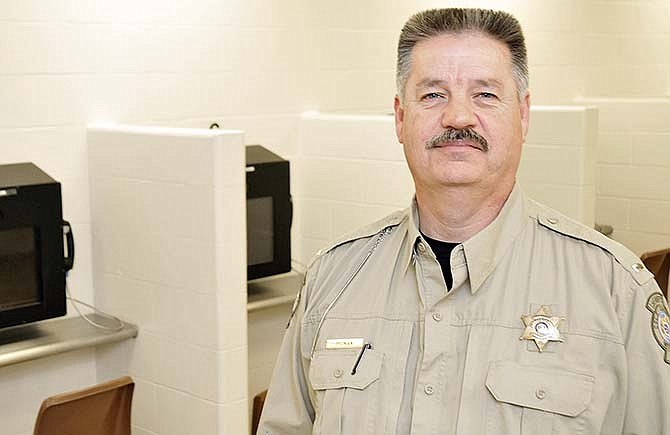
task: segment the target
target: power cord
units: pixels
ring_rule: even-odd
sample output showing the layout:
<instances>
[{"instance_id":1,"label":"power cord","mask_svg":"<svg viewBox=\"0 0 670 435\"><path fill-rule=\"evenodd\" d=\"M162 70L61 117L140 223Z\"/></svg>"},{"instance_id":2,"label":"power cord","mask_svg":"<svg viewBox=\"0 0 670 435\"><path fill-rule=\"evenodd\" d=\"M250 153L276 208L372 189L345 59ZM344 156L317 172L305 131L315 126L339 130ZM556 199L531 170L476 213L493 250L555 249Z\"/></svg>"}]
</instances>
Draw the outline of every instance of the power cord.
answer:
<instances>
[{"instance_id":1,"label":"power cord","mask_svg":"<svg viewBox=\"0 0 670 435\"><path fill-rule=\"evenodd\" d=\"M124 327L124 323L117 317L107 313L99 309L94 306L75 298L71 297L69 287L66 280L66 294L76 312L88 323L93 326L100 329L112 332L116 332L121 331ZM118 323L118 326L110 327L96 322L86 315L81 312L77 304L90 308L102 317Z\"/></svg>"}]
</instances>

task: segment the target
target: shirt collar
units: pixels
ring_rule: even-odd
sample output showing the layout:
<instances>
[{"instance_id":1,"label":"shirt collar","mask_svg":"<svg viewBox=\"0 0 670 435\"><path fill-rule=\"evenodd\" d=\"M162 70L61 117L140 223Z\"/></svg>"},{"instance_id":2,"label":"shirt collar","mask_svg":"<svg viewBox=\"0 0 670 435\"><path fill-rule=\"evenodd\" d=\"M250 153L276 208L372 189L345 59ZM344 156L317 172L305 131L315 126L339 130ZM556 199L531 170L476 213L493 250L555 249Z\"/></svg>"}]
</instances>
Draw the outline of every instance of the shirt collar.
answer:
<instances>
[{"instance_id":1,"label":"shirt collar","mask_svg":"<svg viewBox=\"0 0 670 435\"><path fill-rule=\"evenodd\" d=\"M407 240L403 247L402 256L402 263L405 267L404 273L406 273L410 264L414 259L413 255L415 244L420 237L418 207L416 200L416 197L414 197L408 210L409 219L407 221Z\"/></svg>"},{"instance_id":2,"label":"shirt collar","mask_svg":"<svg viewBox=\"0 0 670 435\"><path fill-rule=\"evenodd\" d=\"M474 294L489 276L528 221L528 215L525 203L526 201L521 188L516 184L498 215L489 225L469 239L462 243L469 275L471 291ZM405 271L413 259L413 250L417 240L420 236L418 208L415 197L409 209L409 217L407 233L408 239L402 254Z\"/></svg>"}]
</instances>

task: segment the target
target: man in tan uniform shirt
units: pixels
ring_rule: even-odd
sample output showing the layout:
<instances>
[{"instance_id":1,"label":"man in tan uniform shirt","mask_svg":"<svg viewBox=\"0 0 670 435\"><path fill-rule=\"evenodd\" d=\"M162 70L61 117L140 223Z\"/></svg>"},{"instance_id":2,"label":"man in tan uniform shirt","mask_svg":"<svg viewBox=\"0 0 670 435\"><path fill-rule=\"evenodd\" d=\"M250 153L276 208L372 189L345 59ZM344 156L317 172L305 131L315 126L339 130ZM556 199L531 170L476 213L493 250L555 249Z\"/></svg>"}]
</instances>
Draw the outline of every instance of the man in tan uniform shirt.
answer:
<instances>
[{"instance_id":1,"label":"man in tan uniform shirt","mask_svg":"<svg viewBox=\"0 0 670 435\"><path fill-rule=\"evenodd\" d=\"M410 207L351 234L319 253L309 268L280 352L258 431L261 435L444 434L480 435L523 434L670 434L670 325L668 307L653 277L634 254L615 242L526 197L514 181L529 120L528 74L524 39L517 21L506 13L479 10L447 9L418 13L404 26L398 49L398 94L395 101L396 129L414 179L416 196ZM443 272L426 238L453 243L447 274Z\"/></svg>"}]
</instances>

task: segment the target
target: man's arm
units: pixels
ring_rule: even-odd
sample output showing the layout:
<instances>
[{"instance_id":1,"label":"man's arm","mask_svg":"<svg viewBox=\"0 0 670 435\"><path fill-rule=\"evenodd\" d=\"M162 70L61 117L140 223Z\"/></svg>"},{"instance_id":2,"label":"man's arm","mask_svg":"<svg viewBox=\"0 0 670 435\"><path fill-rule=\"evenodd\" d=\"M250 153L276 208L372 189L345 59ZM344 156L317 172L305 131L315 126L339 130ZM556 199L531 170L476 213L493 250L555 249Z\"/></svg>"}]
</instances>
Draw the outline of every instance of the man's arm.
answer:
<instances>
[{"instance_id":1,"label":"man's arm","mask_svg":"<svg viewBox=\"0 0 670 435\"><path fill-rule=\"evenodd\" d=\"M273 373L272 378L257 431L257 435L311 435L314 413L309 393L307 374L310 360L303 358L301 350L301 322L306 308L308 288L310 284L310 272L308 278L299 295L286 331Z\"/></svg>"},{"instance_id":2,"label":"man's arm","mask_svg":"<svg viewBox=\"0 0 670 435\"><path fill-rule=\"evenodd\" d=\"M670 435L670 321L667 303L655 281L651 279L639 286L635 282L628 295L630 303L625 304L628 312L623 315L621 324L626 352L628 380L627 385L626 409L623 425L623 434L647 434Z\"/></svg>"}]
</instances>

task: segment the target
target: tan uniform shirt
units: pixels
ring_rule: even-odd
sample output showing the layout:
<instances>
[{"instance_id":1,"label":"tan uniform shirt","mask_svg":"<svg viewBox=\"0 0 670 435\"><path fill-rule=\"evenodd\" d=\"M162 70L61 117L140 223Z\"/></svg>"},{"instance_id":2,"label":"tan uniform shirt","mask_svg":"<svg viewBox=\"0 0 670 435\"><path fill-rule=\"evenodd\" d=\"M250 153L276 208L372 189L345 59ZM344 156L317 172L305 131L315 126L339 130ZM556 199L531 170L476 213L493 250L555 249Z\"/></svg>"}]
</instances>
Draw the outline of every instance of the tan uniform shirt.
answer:
<instances>
[{"instance_id":1,"label":"tan uniform shirt","mask_svg":"<svg viewBox=\"0 0 670 435\"><path fill-rule=\"evenodd\" d=\"M653 296L660 291L650 272L643 268L635 255L617 243L525 197L516 187L498 216L487 228L455 248L451 255L453 287L448 293L438 261L419 233L416 205L390 216L338 242L317 257L310 268L283 343L257 434L265 435L442 434L478 435L530 434L670 434L670 366L663 360L670 335L666 302ZM540 352L533 336L551 338ZM362 352L361 342L372 345Z\"/></svg>"}]
</instances>

